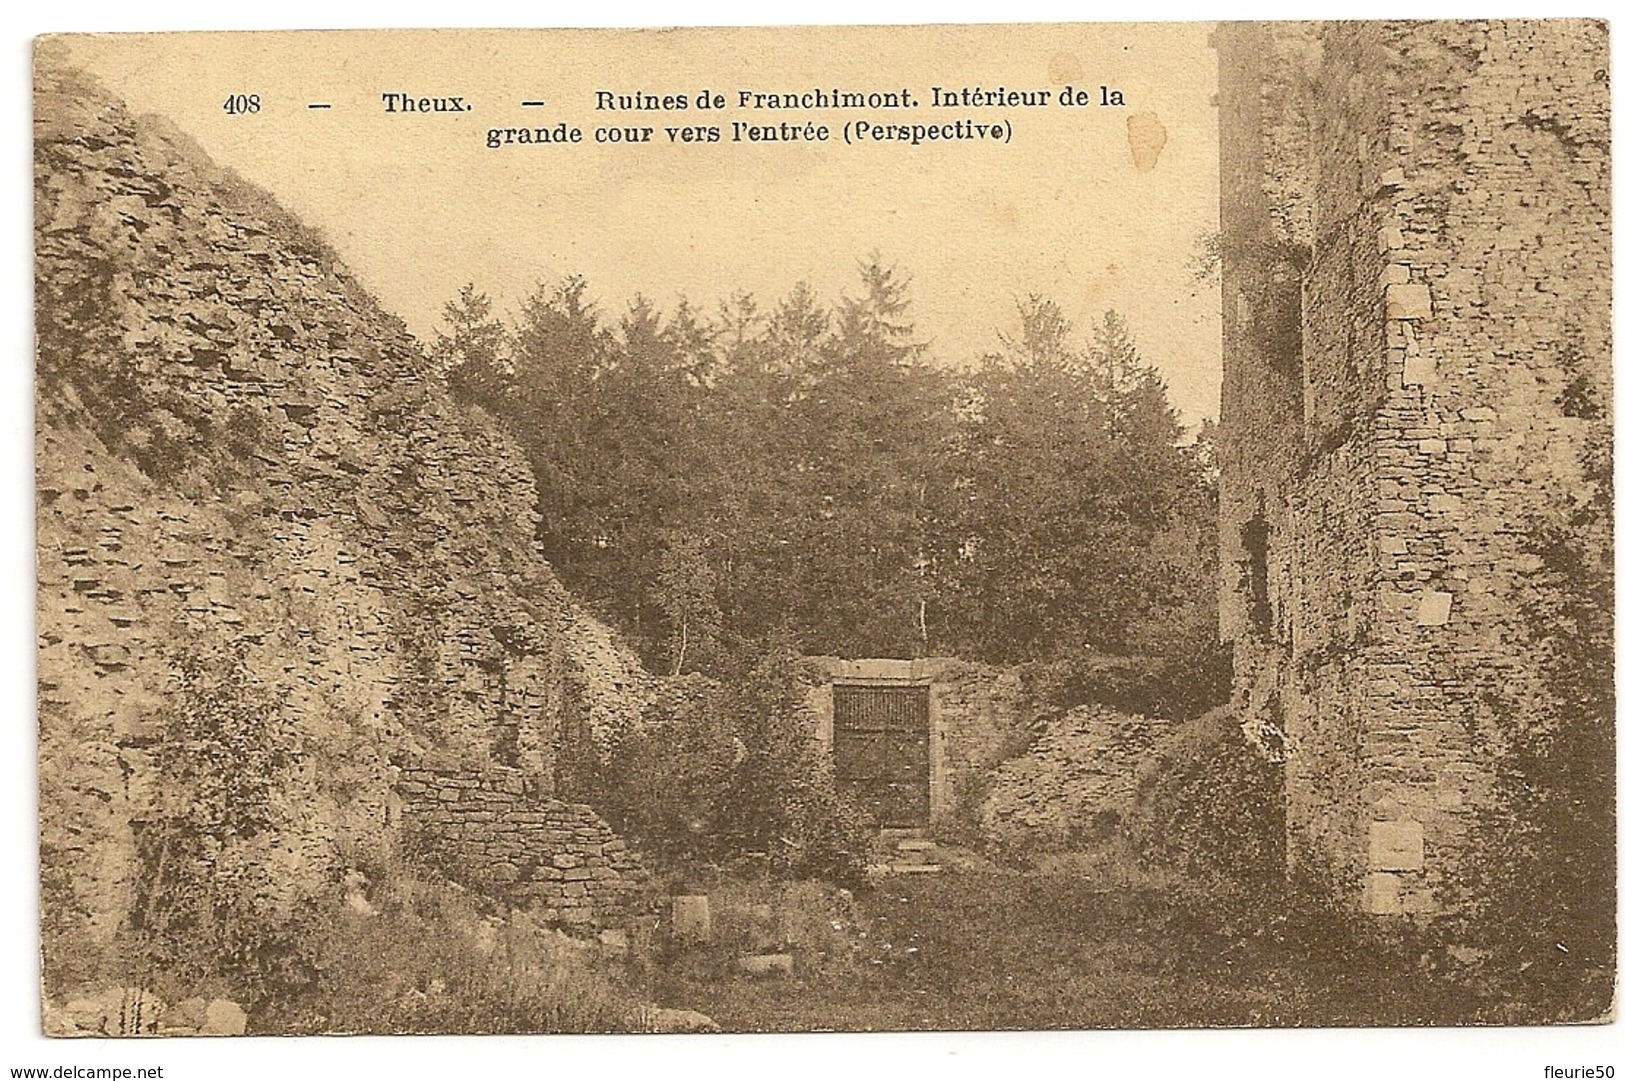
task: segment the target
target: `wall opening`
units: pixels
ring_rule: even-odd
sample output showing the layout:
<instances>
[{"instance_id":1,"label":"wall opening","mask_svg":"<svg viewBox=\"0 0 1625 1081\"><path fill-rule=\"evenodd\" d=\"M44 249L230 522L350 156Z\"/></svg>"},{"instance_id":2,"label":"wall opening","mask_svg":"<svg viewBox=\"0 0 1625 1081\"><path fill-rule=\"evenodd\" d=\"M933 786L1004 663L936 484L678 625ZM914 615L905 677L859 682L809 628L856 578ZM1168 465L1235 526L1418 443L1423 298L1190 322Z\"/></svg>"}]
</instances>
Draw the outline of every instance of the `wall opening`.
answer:
<instances>
[{"instance_id":1,"label":"wall opening","mask_svg":"<svg viewBox=\"0 0 1625 1081\"><path fill-rule=\"evenodd\" d=\"M836 785L851 794L881 827L923 829L930 819L930 777L929 744L930 688L926 685L861 685L836 683L833 688L833 746Z\"/></svg>"},{"instance_id":2,"label":"wall opening","mask_svg":"<svg viewBox=\"0 0 1625 1081\"><path fill-rule=\"evenodd\" d=\"M1273 638L1273 616L1268 584L1269 544L1270 527L1261 504L1259 510L1241 527L1241 547L1245 557L1242 562L1243 586L1248 602L1249 616L1253 633L1266 640Z\"/></svg>"}]
</instances>

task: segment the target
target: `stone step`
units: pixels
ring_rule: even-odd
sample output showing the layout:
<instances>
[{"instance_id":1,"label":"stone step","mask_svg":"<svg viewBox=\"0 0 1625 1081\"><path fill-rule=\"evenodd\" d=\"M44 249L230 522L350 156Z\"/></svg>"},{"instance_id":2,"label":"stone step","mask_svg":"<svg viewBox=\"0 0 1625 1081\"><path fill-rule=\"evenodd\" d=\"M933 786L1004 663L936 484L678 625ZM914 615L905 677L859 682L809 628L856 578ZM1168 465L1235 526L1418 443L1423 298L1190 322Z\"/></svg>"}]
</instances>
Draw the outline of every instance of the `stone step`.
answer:
<instances>
[{"instance_id":1,"label":"stone step","mask_svg":"<svg viewBox=\"0 0 1625 1081\"><path fill-rule=\"evenodd\" d=\"M880 875L901 874L939 874L942 870L941 865L932 863L918 863L895 862L874 864L869 869L872 874Z\"/></svg>"}]
</instances>

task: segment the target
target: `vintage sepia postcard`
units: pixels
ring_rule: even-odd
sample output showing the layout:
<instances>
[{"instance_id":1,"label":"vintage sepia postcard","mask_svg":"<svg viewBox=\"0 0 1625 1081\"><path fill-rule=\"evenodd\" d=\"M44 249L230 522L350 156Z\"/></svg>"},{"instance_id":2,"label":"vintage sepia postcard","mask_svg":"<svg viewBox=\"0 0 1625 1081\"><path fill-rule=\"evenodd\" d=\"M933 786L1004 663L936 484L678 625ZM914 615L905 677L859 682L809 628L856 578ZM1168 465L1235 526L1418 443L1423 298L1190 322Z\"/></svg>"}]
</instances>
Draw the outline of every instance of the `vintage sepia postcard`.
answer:
<instances>
[{"instance_id":1,"label":"vintage sepia postcard","mask_svg":"<svg viewBox=\"0 0 1625 1081\"><path fill-rule=\"evenodd\" d=\"M1616 979L1611 136L1608 27L1602 21L1559 19L590 30L341 31L56 35L36 39L33 70L40 1024L46 1036L825 1032L1560 1025L1611 1021Z\"/></svg>"}]
</instances>

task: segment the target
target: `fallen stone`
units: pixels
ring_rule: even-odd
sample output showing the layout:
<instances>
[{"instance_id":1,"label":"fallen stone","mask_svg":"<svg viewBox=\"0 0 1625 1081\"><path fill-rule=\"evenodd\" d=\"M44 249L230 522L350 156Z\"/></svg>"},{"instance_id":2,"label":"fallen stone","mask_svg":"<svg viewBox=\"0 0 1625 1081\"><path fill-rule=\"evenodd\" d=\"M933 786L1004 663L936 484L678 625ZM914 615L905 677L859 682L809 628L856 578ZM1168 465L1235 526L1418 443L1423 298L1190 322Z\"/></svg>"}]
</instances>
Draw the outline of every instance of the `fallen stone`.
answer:
<instances>
[{"instance_id":1,"label":"fallen stone","mask_svg":"<svg viewBox=\"0 0 1625 1081\"><path fill-rule=\"evenodd\" d=\"M100 1000L91 998L80 998L68 1001L61 1010L59 1016L62 1021L74 1031L85 1032L106 1031L107 1011L105 1006Z\"/></svg>"},{"instance_id":2,"label":"fallen stone","mask_svg":"<svg viewBox=\"0 0 1625 1081\"><path fill-rule=\"evenodd\" d=\"M163 1000L150 992L134 987L116 987L105 990L99 994L71 1000L63 1007L61 1019L81 1033L94 1033L115 1036L155 1034L166 1008Z\"/></svg>"},{"instance_id":3,"label":"fallen stone","mask_svg":"<svg viewBox=\"0 0 1625 1081\"><path fill-rule=\"evenodd\" d=\"M198 995L180 1001L166 1012L164 1019L166 1025L199 1029L204 1025L207 1017L208 1001Z\"/></svg>"},{"instance_id":4,"label":"fallen stone","mask_svg":"<svg viewBox=\"0 0 1625 1081\"><path fill-rule=\"evenodd\" d=\"M205 1021L198 1031L202 1035L237 1036L245 1034L247 1015L241 1006L228 1000L217 999L210 1002L206 1008Z\"/></svg>"},{"instance_id":5,"label":"fallen stone","mask_svg":"<svg viewBox=\"0 0 1625 1081\"><path fill-rule=\"evenodd\" d=\"M1431 291L1424 283L1388 284L1385 295L1387 318L1391 320L1424 320L1433 318Z\"/></svg>"},{"instance_id":6,"label":"fallen stone","mask_svg":"<svg viewBox=\"0 0 1625 1081\"><path fill-rule=\"evenodd\" d=\"M603 953L610 958L619 959L624 958L628 955L630 947L629 938L625 930L611 928L601 931L597 937Z\"/></svg>"},{"instance_id":7,"label":"fallen stone","mask_svg":"<svg viewBox=\"0 0 1625 1081\"><path fill-rule=\"evenodd\" d=\"M44 1035L48 1037L72 1036L82 1034L71 1019L65 1007L59 1008L46 1003L42 1013L42 1030Z\"/></svg>"},{"instance_id":8,"label":"fallen stone","mask_svg":"<svg viewBox=\"0 0 1625 1081\"><path fill-rule=\"evenodd\" d=\"M378 911L362 893L357 891L346 894L345 903L348 908L360 915L368 917L374 917L378 915Z\"/></svg>"},{"instance_id":9,"label":"fallen stone","mask_svg":"<svg viewBox=\"0 0 1625 1081\"><path fill-rule=\"evenodd\" d=\"M661 1034L700 1033L712 1033L721 1031L716 1022L706 1015L697 1011L681 1009L653 1008L647 1013L646 1024L649 1032Z\"/></svg>"},{"instance_id":10,"label":"fallen stone","mask_svg":"<svg viewBox=\"0 0 1625 1081\"><path fill-rule=\"evenodd\" d=\"M794 959L792 955L784 953L748 955L738 959L737 964L740 969L747 974L756 977L762 977L792 974L794 969Z\"/></svg>"},{"instance_id":11,"label":"fallen stone","mask_svg":"<svg viewBox=\"0 0 1625 1081\"><path fill-rule=\"evenodd\" d=\"M708 897L704 895L681 895L672 897L672 932L677 938L695 941L709 941L711 934L711 922Z\"/></svg>"}]
</instances>

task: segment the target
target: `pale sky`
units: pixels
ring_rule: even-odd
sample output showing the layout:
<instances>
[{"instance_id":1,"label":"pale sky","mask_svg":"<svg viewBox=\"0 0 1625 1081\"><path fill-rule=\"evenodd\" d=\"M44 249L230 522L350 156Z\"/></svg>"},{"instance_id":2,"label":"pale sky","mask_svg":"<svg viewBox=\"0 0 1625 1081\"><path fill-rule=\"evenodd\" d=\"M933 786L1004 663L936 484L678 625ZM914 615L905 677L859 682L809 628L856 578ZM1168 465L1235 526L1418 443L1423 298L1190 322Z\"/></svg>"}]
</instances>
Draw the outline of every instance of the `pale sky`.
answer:
<instances>
[{"instance_id":1,"label":"pale sky","mask_svg":"<svg viewBox=\"0 0 1625 1081\"><path fill-rule=\"evenodd\" d=\"M1145 358L1160 367L1188 424L1217 413L1220 369L1216 288L1193 284L1189 264L1202 234L1217 227L1217 142L1210 23L656 31L414 31L236 34L113 35L71 38L71 55L140 112L163 112L204 147L324 232L364 283L421 337L431 340L443 303L472 280L509 311L538 281L579 272L610 316L640 291L668 311L681 294L706 308L739 289L771 304L804 279L827 301L855 286L859 260L876 251L911 277L915 328L942 363L961 363L997 346L997 331L1014 329L1016 300L1036 292L1057 300L1081 331L1109 307L1123 312ZM1010 142L841 143L846 121L948 123L1010 121ZM867 92L908 91L927 105L908 109L744 110L739 90L800 91L823 87ZM1049 90L1047 107L932 108L932 87ZM808 120L831 127L833 143L734 143L731 124ZM561 122L582 128L581 144L486 148L489 127L553 127ZM597 90L687 95L688 110L617 112L595 109ZM474 109L461 115L386 114L381 94L400 91L416 96L462 96ZM1166 136L1153 168L1137 168L1129 149L1129 118ZM654 127L653 144L598 145L598 127ZM672 144L664 126L720 125L717 144ZM254 115L228 115L221 106L232 93L258 93L263 107ZM720 90L730 103L721 111L696 108L699 89ZM1089 92L1090 106L1064 108L1056 102L1067 85ZM1123 107L1095 105L1102 84L1122 92Z\"/></svg>"}]
</instances>

